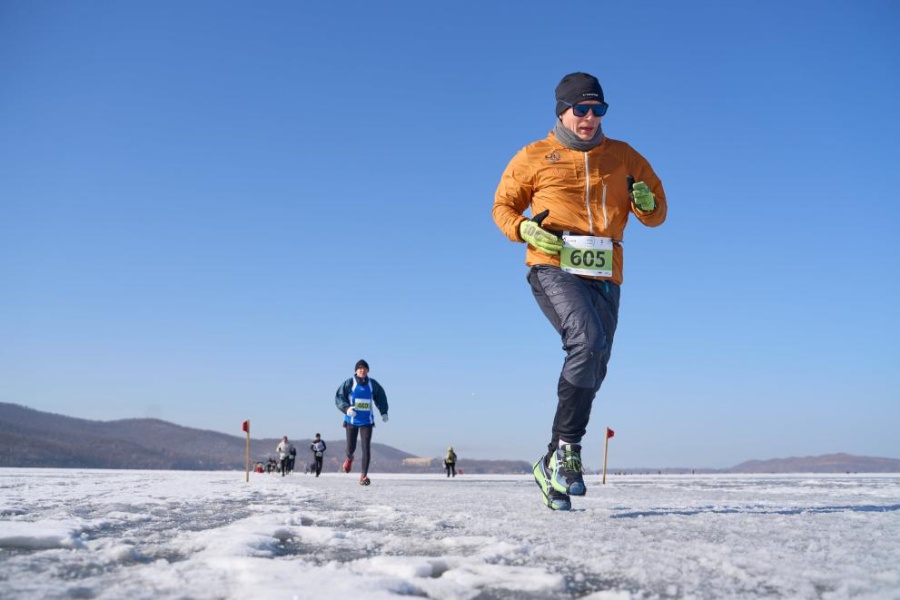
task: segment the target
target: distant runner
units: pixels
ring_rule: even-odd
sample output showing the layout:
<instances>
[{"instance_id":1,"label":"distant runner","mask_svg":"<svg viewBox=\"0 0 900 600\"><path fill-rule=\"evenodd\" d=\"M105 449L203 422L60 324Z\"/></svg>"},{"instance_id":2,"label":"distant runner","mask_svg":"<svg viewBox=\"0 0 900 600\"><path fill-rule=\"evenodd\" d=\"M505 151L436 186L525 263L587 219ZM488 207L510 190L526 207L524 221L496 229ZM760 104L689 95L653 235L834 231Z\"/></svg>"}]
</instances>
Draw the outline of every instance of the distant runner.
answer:
<instances>
[{"instance_id":1,"label":"distant runner","mask_svg":"<svg viewBox=\"0 0 900 600\"><path fill-rule=\"evenodd\" d=\"M447 477L451 477L452 472L452 477L456 477L456 468L457 456L452 446L449 446L444 461L445 468L447 475Z\"/></svg>"},{"instance_id":2,"label":"distant runner","mask_svg":"<svg viewBox=\"0 0 900 600\"><path fill-rule=\"evenodd\" d=\"M289 452L290 452L291 445L288 441L288 437L285 435L277 446L276 451L279 460L278 464L282 476L285 476L290 470L289 466L290 456Z\"/></svg>"},{"instance_id":3,"label":"distant runner","mask_svg":"<svg viewBox=\"0 0 900 600\"><path fill-rule=\"evenodd\" d=\"M348 474L351 470L358 437L362 439L362 457L360 485L369 485L370 481L367 475L370 462L371 441L374 425L373 403L378 410L384 423L388 421L388 404L385 392L381 385L372 378L368 377L369 367L368 363L361 359L356 363L354 376L344 382L337 390L335 400L337 408L345 415L343 425L346 430L347 457L342 466L342 471Z\"/></svg>"},{"instance_id":4,"label":"distant runner","mask_svg":"<svg viewBox=\"0 0 900 600\"><path fill-rule=\"evenodd\" d=\"M323 464L324 454L327 448L326 444L321 438L320 434L316 432L315 438L311 444L310 447L314 457L314 470L316 478L320 476Z\"/></svg>"}]
</instances>

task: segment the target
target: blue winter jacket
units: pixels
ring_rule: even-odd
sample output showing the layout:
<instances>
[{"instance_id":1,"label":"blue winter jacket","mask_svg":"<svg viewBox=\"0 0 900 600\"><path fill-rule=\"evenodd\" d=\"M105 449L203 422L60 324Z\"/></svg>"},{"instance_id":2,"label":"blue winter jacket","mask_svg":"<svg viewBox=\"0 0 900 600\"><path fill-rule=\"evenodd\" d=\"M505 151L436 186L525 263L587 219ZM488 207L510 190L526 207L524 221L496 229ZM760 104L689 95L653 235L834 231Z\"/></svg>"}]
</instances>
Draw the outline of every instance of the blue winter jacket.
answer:
<instances>
[{"instance_id":1,"label":"blue winter jacket","mask_svg":"<svg viewBox=\"0 0 900 600\"><path fill-rule=\"evenodd\" d=\"M344 413L344 419L346 423L355 426L374 425L374 413L370 404L374 403L381 415L386 415L388 411L388 403L384 389L374 378L367 377L365 381L359 380L355 375L343 383L336 392L335 401L336 406L340 412ZM346 411L352 404L356 409L356 415L352 418L346 415ZM371 398L369 398L368 390L371 386Z\"/></svg>"}]
</instances>

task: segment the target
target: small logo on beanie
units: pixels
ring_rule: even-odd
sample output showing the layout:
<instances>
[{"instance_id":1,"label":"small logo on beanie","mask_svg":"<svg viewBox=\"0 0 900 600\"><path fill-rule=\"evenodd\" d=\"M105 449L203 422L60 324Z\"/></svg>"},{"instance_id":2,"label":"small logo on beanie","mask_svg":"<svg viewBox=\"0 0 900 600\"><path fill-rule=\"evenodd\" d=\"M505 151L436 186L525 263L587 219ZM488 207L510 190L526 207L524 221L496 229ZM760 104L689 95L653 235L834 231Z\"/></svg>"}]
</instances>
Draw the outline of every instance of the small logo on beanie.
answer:
<instances>
[{"instance_id":1,"label":"small logo on beanie","mask_svg":"<svg viewBox=\"0 0 900 600\"><path fill-rule=\"evenodd\" d=\"M582 98L596 98L600 95L594 92L586 92L582 94Z\"/></svg>"},{"instance_id":2,"label":"small logo on beanie","mask_svg":"<svg viewBox=\"0 0 900 600\"><path fill-rule=\"evenodd\" d=\"M558 151L555 150L549 154L545 156L545 159L550 163L555 163L562 159L560 155L559 155Z\"/></svg>"}]
</instances>

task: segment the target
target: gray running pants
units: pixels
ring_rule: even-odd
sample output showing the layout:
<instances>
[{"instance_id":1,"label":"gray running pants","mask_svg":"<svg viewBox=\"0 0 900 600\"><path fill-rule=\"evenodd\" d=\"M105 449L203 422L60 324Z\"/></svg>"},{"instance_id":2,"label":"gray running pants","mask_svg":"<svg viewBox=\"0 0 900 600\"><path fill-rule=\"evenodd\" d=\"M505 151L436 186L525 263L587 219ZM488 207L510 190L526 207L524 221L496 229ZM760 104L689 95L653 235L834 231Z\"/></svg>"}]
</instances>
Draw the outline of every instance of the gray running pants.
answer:
<instances>
[{"instance_id":1,"label":"gray running pants","mask_svg":"<svg viewBox=\"0 0 900 600\"><path fill-rule=\"evenodd\" d=\"M620 286L610 281L589 279L566 273L556 266L538 265L531 268L527 278L539 307L561 337L566 356L558 382L558 403L552 429L552 435L548 450L556 450L559 439L579 445L586 431L594 398L605 378L618 318Z\"/></svg>"}]
</instances>

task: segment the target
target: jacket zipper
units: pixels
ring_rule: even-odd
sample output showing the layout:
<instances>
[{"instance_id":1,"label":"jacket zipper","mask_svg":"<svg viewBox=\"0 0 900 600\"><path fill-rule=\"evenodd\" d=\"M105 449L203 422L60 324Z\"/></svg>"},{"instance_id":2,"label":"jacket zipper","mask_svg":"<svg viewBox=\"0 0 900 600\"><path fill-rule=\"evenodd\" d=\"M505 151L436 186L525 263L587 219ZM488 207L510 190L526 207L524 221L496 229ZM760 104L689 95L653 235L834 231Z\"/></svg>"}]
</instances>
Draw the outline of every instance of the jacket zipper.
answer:
<instances>
[{"instance_id":1,"label":"jacket zipper","mask_svg":"<svg viewBox=\"0 0 900 600\"><path fill-rule=\"evenodd\" d=\"M589 161L589 153L585 152L585 176L586 180L585 187L585 201L589 223L589 234L593 236L593 219L590 204L590 184ZM609 222L606 203L607 187L606 182L601 178L601 184L602 188L601 197L601 202L604 224L604 230L608 230L609 226Z\"/></svg>"},{"instance_id":2,"label":"jacket zipper","mask_svg":"<svg viewBox=\"0 0 900 600\"><path fill-rule=\"evenodd\" d=\"M607 190L607 186L606 182L601 179L602 185L602 208L604 220L604 230L608 231L609 227L609 221L607 211L606 200Z\"/></svg>"},{"instance_id":3,"label":"jacket zipper","mask_svg":"<svg viewBox=\"0 0 900 600\"><path fill-rule=\"evenodd\" d=\"M593 222L592 213L590 205L590 185L589 162L589 152L584 152L585 170L585 201L589 225L589 234L593 236Z\"/></svg>"}]
</instances>

